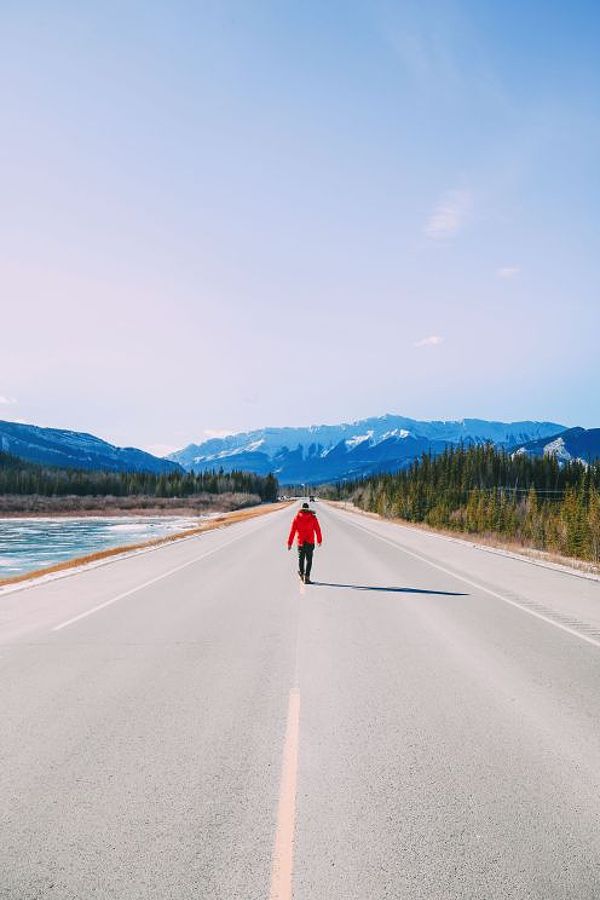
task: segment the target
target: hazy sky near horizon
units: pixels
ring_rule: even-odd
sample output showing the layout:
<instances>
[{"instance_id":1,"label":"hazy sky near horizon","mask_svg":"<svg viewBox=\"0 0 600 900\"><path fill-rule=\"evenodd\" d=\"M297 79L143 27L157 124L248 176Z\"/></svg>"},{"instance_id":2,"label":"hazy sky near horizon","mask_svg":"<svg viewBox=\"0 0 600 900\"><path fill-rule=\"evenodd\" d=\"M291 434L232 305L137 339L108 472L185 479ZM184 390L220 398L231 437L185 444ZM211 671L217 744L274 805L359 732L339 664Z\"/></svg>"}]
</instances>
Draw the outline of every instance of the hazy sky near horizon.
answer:
<instances>
[{"instance_id":1,"label":"hazy sky near horizon","mask_svg":"<svg viewBox=\"0 0 600 900\"><path fill-rule=\"evenodd\" d=\"M165 451L220 431L350 420L390 412L421 418L536 418L600 428L600 244L600 7L596 1L442 0L335 2L260 0L177 2L8 2L0 9L0 239L0 418L91 431L114 442Z\"/></svg>"}]
</instances>

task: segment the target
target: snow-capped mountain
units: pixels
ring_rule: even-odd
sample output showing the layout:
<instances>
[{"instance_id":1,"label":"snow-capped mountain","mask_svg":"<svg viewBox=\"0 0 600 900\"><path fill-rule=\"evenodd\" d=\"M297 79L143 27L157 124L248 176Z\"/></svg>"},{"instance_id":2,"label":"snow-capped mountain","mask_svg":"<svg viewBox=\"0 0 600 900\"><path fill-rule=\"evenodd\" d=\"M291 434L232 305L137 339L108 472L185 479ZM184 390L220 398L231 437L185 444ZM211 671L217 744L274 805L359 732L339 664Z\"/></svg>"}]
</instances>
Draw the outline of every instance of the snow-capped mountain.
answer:
<instances>
[{"instance_id":1,"label":"snow-capped mountain","mask_svg":"<svg viewBox=\"0 0 600 900\"><path fill-rule=\"evenodd\" d=\"M89 434L5 421L0 421L0 450L29 461L42 464L70 468L115 471L144 471L156 473L164 473L180 470L179 465L172 461L163 459L135 448L120 448Z\"/></svg>"},{"instance_id":2,"label":"snow-capped mountain","mask_svg":"<svg viewBox=\"0 0 600 900\"><path fill-rule=\"evenodd\" d=\"M427 451L439 453L449 444L490 442L510 450L530 442L558 435L565 427L555 423L526 421L507 423L470 419L451 421L419 421L396 415L386 415L338 425L322 425L303 428L269 428L212 439L199 444L192 444L170 455L167 459L181 464L185 469L199 471L207 468L242 469L264 474L273 471L282 483L316 483L402 468Z\"/></svg>"},{"instance_id":3,"label":"snow-capped mountain","mask_svg":"<svg viewBox=\"0 0 600 900\"><path fill-rule=\"evenodd\" d=\"M561 462L567 462L573 460L580 460L587 463L600 459L600 428L590 429L575 427L547 437L525 443L517 448L516 452L538 457L549 455L555 456Z\"/></svg>"}]
</instances>

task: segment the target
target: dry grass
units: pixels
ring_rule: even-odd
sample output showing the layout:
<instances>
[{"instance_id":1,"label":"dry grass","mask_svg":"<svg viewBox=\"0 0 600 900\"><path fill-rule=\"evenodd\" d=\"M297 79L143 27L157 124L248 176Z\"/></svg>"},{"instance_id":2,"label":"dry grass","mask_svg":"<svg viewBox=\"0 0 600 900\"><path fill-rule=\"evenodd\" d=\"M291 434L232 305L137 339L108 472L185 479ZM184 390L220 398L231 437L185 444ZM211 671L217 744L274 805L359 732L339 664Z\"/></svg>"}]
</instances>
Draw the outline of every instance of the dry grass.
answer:
<instances>
[{"instance_id":1,"label":"dry grass","mask_svg":"<svg viewBox=\"0 0 600 900\"><path fill-rule=\"evenodd\" d=\"M591 562L573 557L567 557L554 552L541 550L520 542L503 540L493 533L476 534L448 529L434 528L424 523L417 523L397 518L391 518L383 517L376 513L365 511L349 502L327 500L331 505L347 509L357 514L370 518L401 525L433 534L437 534L476 545L482 546L527 558L542 563L547 563L577 571L581 573L600 577L600 567Z\"/></svg>"},{"instance_id":2,"label":"dry grass","mask_svg":"<svg viewBox=\"0 0 600 900\"><path fill-rule=\"evenodd\" d=\"M163 498L141 495L132 495L121 497L108 495L104 496L72 495L47 497L40 495L0 495L0 514L1 518L49 516L55 517L66 516L130 516L134 515L151 516L198 515L211 512L230 512L234 510L256 506L261 503L260 496L231 492L222 494L203 493L184 498Z\"/></svg>"},{"instance_id":3,"label":"dry grass","mask_svg":"<svg viewBox=\"0 0 600 900\"><path fill-rule=\"evenodd\" d=\"M225 513L198 526L161 538L157 538L144 542L111 548L66 561L31 572L24 573L0 580L0 586L14 584L75 568L91 563L139 550L156 547L212 530L230 525L267 514L275 510L289 506L291 501L280 503L276 503Z\"/></svg>"}]
</instances>

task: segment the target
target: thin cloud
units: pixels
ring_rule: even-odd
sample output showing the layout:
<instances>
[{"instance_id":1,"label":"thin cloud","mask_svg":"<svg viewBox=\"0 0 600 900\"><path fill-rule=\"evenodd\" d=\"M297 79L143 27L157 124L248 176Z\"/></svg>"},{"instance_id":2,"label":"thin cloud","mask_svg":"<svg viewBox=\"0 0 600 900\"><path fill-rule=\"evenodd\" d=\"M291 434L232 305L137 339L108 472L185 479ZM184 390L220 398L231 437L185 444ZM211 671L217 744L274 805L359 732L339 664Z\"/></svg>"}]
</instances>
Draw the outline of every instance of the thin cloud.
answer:
<instances>
[{"instance_id":1,"label":"thin cloud","mask_svg":"<svg viewBox=\"0 0 600 900\"><path fill-rule=\"evenodd\" d=\"M507 266L503 267L500 267L496 272L497 277L503 279L511 279L515 277L519 274L521 270L519 266Z\"/></svg>"},{"instance_id":2,"label":"thin cloud","mask_svg":"<svg viewBox=\"0 0 600 900\"><path fill-rule=\"evenodd\" d=\"M454 237L460 231L468 217L472 206L472 195L466 190L453 190L445 193L440 200L429 217L424 229L426 236L434 240L442 240Z\"/></svg>"},{"instance_id":3,"label":"thin cloud","mask_svg":"<svg viewBox=\"0 0 600 900\"><path fill-rule=\"evenodd\" d=\"M0 405L13 405L17 403L17 399L3 395L0 395Z\"/></svg>"},{"instance_id":4,"label":"thin cloud","mask_svg":"<svg viewBox=\"0 0 600 900\"><path fill-rule=\"evenodd\" d=\"M436 335L425 337L415 342L414 341L414 346L419 348L421 347L438 346L444 342L444 337Z\"/></svg>"}]
</instances>

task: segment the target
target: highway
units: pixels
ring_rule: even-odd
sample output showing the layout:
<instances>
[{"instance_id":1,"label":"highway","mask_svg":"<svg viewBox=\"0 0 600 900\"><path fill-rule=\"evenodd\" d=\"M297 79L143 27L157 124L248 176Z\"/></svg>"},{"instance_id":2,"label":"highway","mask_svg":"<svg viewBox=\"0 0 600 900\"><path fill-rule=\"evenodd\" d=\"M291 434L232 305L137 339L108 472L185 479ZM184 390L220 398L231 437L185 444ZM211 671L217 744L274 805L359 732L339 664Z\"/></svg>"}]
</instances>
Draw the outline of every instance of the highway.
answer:
<instances>
[{"instance_id":1,"label":"highway","mask_svg":"<svg viewBox=\"0 0 600 900\"><path fill-rule=\"evenodd\" d=\"M315 552L314 585L301 585L285 542L294 507L36 586L0 594L0 896L4 900L371 900L491 900L513 898L596 900L600 895L600 583L318 503L325 544Z\"/></svg>"}]
</instances>

